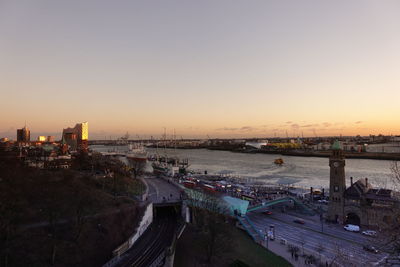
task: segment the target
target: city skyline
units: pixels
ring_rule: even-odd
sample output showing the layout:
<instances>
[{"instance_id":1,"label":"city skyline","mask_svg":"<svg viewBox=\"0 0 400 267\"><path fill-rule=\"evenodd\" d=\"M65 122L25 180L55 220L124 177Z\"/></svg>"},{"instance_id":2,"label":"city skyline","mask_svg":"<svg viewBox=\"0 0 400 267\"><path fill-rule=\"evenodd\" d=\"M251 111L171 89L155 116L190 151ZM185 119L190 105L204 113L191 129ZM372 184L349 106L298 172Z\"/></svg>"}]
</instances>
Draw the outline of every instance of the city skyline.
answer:
<instances>
[{"instance_id":1,"label":"city skyline","mask_svg":"<svg viewBox=\"0 0 400 267\"><path fill-rule=\"evenodd\" d=\"M225 135L219 135L211 136L208 134L202 134L198 133L191 136L186 136L182 135L174 129L168 129L164 126L157 134L146 133L141 135L127 131L120 131L120 132L108 135L108 133L102 132L90 132L88 136L90 140L114 140L123 139L128 136L128 140L145 140L156 139L161 140L165 138L168 139L217 139L221 138L236 139L250 139L254 138L258 139L279 138L309 138L332 137L355 137L360 134L355 135L331 134L326 134L326 131L318 131L323 134L317 134L317 131L306 129L317 125L313 124L299 125L292 122L285 122L289 125L281 125L281 127L285 127L290 130L279 129L274 129L273 134L257 133L256 129L248 126L240 128L225 128L217 129L217 131L237 131L237 134ZM60 131L32 131L28 126L24 126L29 130L32 142L41 137L52 137L58 140L62 139L64 128ZM9 130L5 132L0 132L0 138L6 138L9 140L17 140L17 130L21 130L19 129L9 128ZM381 132L376 134L359 135L361 136L376 136L380 135L387 136L400 136L395 134L385 134ZM320 125L326 127L335 126L340 127L341 124L332 124L327 122ZM360 124L363 122L356 122L356 124ZM243 134L243 132L248 132L248 134ZM338 131L343 128L337 128Z\"/></svg>"},{"instance_id":2,"label":"city skyline","mask_svg":"<svg viewBox=\"0 0 400 267\"><path fill-rule=\"evenodd\" d=\"M305 1L237 2L218 1L118 2L88 1L84 3L41 1L33 3L28 2L2 1L0 11L0 93L7 101L1 104L0 137L16 138L16 130L22 127L26 120L33 139L40 135L52 135L60 137L62 128L80 121L89 121L91 126L89 139L119 138L128 131L132 138L160 137L166 127L170 136L175 129L178 138L233 138L248 137L299 136L311 137L318 136L400 134L399 104L400 82L398 75L400 68L400 19L398 15L400 3L393 1L338 1L334 3Z\"/></svg>"}]
</instances>

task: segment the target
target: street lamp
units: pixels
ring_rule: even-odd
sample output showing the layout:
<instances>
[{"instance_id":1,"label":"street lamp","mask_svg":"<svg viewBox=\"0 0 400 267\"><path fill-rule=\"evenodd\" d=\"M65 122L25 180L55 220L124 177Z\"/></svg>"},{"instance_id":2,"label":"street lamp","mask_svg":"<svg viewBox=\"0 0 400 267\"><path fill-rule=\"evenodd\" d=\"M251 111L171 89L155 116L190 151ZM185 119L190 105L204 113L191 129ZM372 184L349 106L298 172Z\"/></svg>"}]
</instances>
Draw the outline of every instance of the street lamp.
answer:
<instances>
[{"instance_id":1,"label":"street lamp","mask_svg":"<svg viewBox=\"0 0 400 267\"><path fill-rule=\"evenodd\" d=\"M323 213L321 205L320 207L320 217L321 227L321 231L324 232L323 225Z\"/></svg>"},{"instance_id":2,"label":"street lamp","mask_svg":"<svg viewBox=\"0 0 400 267\"><path fill-rule=\"evenodd\" d=\"M266 228L265 235L264 236L264 240L266 243L266 247L268 250L268 228Z\"/></svg>"}]
</instances>

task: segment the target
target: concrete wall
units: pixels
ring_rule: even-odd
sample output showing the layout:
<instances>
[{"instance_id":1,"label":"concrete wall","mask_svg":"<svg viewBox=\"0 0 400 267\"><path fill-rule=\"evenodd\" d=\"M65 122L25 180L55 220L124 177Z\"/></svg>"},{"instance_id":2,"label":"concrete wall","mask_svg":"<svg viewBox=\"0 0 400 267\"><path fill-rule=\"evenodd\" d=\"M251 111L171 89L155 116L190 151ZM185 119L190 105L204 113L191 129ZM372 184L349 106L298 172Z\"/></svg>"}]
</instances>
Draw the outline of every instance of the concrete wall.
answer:
<instances>
[{"instance_id":1,"label":"concrete wall","mask_svg":"<svg viewBox=\"0 0 400 267\"><path fill-rule=\"evenodd\" d=\"M134 234L125 242L113 251L113 258L105 264L104 263L103 267L109 267L114 266L118 263L120 256L133 246L133 245L138 239L147 229L153 221L153 203L149 203L147 206L143 216L138 227L137 228Z\"/></svg>"},{"instance_id":2,"label":"concrete wall","mask_svg":"<svg viewBox=\"0 0 400 267\"><path fill-rule=\"evenodd\" d=\"M141 199L142 201L146 201L148 197L149 187L147 183L146 179L142 178L139 178L140 181L144 184L145 184L145 192L142 194Z\"/></svg>"},{"instance_id":3,"label":"concrete wall","mask_svg":"<svg viewBox=\"0 0 400 267\"><path fill-rule=\"evenodd\" d=\"M147 207L140 223L135 234L129 238L129 248L132 247L132 246L141 235L146 231L149 226L153 221L153 203L150 203Z\"/></svg>"}]
</instances>

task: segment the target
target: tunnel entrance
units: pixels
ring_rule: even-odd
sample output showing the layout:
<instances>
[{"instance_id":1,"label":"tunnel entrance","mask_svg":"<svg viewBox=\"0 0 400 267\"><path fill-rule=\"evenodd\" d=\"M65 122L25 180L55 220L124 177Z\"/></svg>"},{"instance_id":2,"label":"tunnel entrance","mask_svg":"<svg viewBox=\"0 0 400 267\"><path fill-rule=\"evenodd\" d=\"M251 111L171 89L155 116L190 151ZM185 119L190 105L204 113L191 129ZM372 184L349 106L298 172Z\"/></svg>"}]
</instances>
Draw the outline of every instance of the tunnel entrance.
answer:
<instances>
[{"instance_id":1,"label":"tunnel entrance","mask_svg":"<svg viewBox=\"0 0 400 267\"><path fill-rule=\"evenodd\" d=\"M179 220L179 216L181 215L181 210L182 206L180 205L174 205L168 204L170 205L165 205L155 204L153 207L153 211L154 219L158 219L165 218L167 217L172 218L175 220Z\"/></svg>"},{"instance_id":2,"label":"tunnel entrance","mask_svg":"<svg viewBox=\"0 0 400 267\"><path fill-rule=\"evenodd\" d=\"M355 213L348 213L346 217L345 223L347 224L358 225L359 227L360 223L360 217Z\"/></svg>"}]
</instances>

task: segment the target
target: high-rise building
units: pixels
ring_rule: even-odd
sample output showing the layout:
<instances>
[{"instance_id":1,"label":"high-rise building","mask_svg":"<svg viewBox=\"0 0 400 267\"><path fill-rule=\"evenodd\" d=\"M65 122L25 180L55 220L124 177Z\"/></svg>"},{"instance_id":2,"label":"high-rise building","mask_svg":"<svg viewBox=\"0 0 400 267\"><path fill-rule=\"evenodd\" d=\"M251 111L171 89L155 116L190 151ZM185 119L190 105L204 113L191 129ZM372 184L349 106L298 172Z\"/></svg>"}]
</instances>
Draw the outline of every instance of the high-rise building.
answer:
<instances>
[{"instance_id":1,"label":"high-rise building","mask_svg":"<svg viewBox=\"0 0 400 267\"><path fill-rule=\"evenodd\" d=\"M82 122L84 123L79 123L74 126L76 127L63 129L63 135L62 133L63 142L64 142L70 146L71 150L86 150L88 147L88 122Z\"/></svg>"},{"instance_id":2,"label":"high-rise building","mask_svg":"<svg viewBox=\"0 0 400 267\"><path fill-rule=\"evenodd\" d=\"M38 141L41 142L45 142L47 138L45 137L47 136L38 136Z\"/></svg>"},{"instance_id":3,"label":"high-rise building","mask_svg":"<svg viewBox=\"0 0 400 267\"><path fill-rule=\"evenodd\" d=\"M17 129L17 141L20 142L30 142L30 130L25 126L21 129Z\"/></svg>"}]
</instances>

